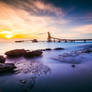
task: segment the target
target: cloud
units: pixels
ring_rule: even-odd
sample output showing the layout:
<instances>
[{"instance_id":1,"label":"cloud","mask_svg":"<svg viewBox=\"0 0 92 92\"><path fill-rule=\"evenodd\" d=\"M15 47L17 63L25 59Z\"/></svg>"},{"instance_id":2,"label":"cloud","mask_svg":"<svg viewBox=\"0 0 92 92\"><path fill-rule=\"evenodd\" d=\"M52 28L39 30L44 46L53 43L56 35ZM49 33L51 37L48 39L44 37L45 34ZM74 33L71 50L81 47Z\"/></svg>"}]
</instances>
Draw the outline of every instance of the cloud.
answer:
<instances>
[{"instance_id":1,"label":"cloud","mask_svg":"<svg viewBox=\"0 0 92 92\"><path fill-rule=\"evenodd\" d=\"M70 35L71 38L84 39L82 38L88 39L92 39L92 24L84 24L86 25L82 25L74 27L68 29L68 34L67 35L71 34ZM65 35L67 34L63 34ZM66 37L67 37L68 36L66 36Z\"/></svg>"},{"instance_id":2,"label":"cloud","mask_svg":"<svg viewBox=\"0 0 92 92\"><path fill-rule=\"evenodd\" d=\"M64 16L64 14L61 8L58 8L51 4L46 4L43 2L36 1L35 3L34 1L34 6L39 10L41 14L46 15L46 14L49 15L62 16Z\"/></svg>"},{"instance_id":3,"label":"cloud","mask_svg":"<svg viewBox=\"0 0 92 92\"><path fill-rule=\"evenodd\" d=\"M92 35L92 24L85 24L87 25L83 25L72 28L72 31L83 34L91 33Z\"/></svg>"},{"instance_id":4,"label":"cloud","mask_svg":"<svg viewBox=\"0 0 92 92\"><path fill-rule=\"evenodd\" d=\"M11 31L15 34L23 34L28 35L26 34L30 35L29 34L34 36L37 37L37 34L42 33L44 33L44 35L49 31L54 31L53 29L57 30L56 27L56 25L60 25L67 24L69 21L62 18L63 15L62 10L50 4L45 5L43 2L39 1L34 2L30 2L30 0L29 1L29 3L25 3L25 1L22 5L21 3L20 6L22 8L17 8L13 5L5 4L7 3L0 2L0 30L4 30ZM50 12L53 12L57 17L49 15ZM29 10L25 10L25 7L28 7ZM33 14L31 14L31 12L33 13L32 10L36 12ZM37 10L42 10L42 12L38 12ZM40 16L38 16L40 15L35 13L37 12L41 14ZM45 14L48 10L48 14L47 15ZM30 4L33 4L33 6L30 6ZM19 0L21 1L17 3L20 3L21 2L22 4L21 0ZM47 16L42 15L44 14ZM38 37L39 39L41 38L39 37Z\"/></svg>"},{"instance_id":5,"label":"cloud","mask_svg":"<svg viewBox=\"0 0 92 92\"><path fill-rule=\"evenodd\" d=\"M45 0L2 0L2 1L12 7L14 7L18 9L24 10L28 12L32 15L43 16L63 16L64 15L64 11L60 8L53 5L54 4L48 3L48 4L43 1Z\"/></svg>"},{"instance_id":6,"label":"cloud","mask_svg":"<svg viewBox=\"0 0 92 92\"><path fill-rule=\"evenodd\" d=\"M16 38L20 36L20 38L30 38L30 39L34 37L34 38L41 39L46 39L47 37L47 33L48 31L52 33L53 36L61 38L76 38L85 37L82 35L89 36L86 34L92 33L92 24L78 26L74 27L72 25L71 29L70 27L68 27L69 22L70 24L72 20L64 19L65 13L62 9L62 8L57 7L50 3L44 3L43 0L1 0L6 2L0 2L0 31L12 31L16 36ZM80 19L86 19L82 17L82 18L80 17ZM20 35L21 34L23 35Z\"/></svg>"}]
</instances>

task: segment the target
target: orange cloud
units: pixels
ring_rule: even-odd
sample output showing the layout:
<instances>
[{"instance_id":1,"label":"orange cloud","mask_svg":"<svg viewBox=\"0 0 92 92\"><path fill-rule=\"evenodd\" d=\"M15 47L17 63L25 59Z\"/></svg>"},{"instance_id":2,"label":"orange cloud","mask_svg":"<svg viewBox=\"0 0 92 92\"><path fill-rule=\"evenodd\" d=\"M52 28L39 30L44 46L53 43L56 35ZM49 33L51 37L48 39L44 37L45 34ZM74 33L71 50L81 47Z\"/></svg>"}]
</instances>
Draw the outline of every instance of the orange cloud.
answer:
<instances>
[{"instance_id":1,"label":"orange cloud","mask_svg":"<svg viewBox=\"0 0 92 92\"><path fill-rule=\"evenodd\" d=\"M92 24L85 24L87 25L83 25L72 28L71 30L78 33L85 34L92 33Z\"/></svg>"},{"instance_id":2,"label":"orange cloud","mask_svg":"<svg viewBox=\"0 0 92 92\"><path fill-rule=\"evenodd\" d=\"M29 5L28 3L24 3L24 6L27 6L30 10L31 8L35 11L38 12L37 9L39 9L43 10L43 14L44 12L44 11L48 10L48 11L53 13L57 15L57 16L61 16L56 19L54 17L48 16L39 16L33 15L27 11L23 9L25 7L22 7L21 3L20 6L22 8L18 9L12 6L6 5L8 4L2 3L0 1L0 30L3 31L12 31L13 34L17 34L19 36L15 36L12 38L28 38L29 36L29 39L35 37L40 39L45 38L47 37L45 35L45 37L37 35L36 34L40 33L44 32L42 33L47 33L49 31L53 30L54 28L53 24L54 25L61 25L66 24L70 21L68 21L62 18L63 14L62 10L53 6L54 5L49 4L45 5L45 4L39 1L33 3L34 6L31 6L29 2ZM36 8L33 7L35 6ZM21 2L20 0L19 2ZM49 26L50 24L50 28ZM29 1L30 3L30 0Z\"/></svg>"}]
</instances>

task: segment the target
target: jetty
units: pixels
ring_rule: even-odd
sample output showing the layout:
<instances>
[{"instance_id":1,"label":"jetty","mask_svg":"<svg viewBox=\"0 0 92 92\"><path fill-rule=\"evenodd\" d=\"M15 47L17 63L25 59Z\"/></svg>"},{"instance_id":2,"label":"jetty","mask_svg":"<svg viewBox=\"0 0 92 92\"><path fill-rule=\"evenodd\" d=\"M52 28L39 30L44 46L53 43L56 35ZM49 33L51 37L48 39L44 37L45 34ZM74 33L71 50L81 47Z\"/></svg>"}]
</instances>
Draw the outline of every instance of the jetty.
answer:
<instances>
[{"instance_id":1,"label":"jetty","mask_svg":"<svg viewBox=\"0 0 92 92\"><path fill-rule=\"evenodd\" d=\"M39 41L36 39L32 39L34 40L21 40L15 41L15 43L19 43L23 42L30 41L34 43L35 43Z\"/></svg>"},{"instance_id":2,"label":"jetty","mask_svg":"<svg viewBox=\"0 0 92 92\"><path fill-rule=\"evenodd\" d=\"M48 34L47 42L72 42L83 41L84 42L88 41L92 41L92 39L63 39L51 36L50 32L49 31Z\"/></svg>"}]
</instances>

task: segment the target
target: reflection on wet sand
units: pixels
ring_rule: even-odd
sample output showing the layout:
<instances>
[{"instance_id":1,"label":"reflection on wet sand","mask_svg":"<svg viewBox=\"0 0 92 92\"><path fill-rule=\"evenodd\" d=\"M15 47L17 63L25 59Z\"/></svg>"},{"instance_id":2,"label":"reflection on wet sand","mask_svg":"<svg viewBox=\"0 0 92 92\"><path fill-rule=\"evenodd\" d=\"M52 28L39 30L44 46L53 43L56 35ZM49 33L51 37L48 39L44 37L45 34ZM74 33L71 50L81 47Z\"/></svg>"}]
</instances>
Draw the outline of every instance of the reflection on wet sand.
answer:
<instances>
[{"instance_id":1,"label":"reflection on wet sand","mask_svg":"<svg viewBox=\"0 0 92 92\"><path fill-rule=\"evenodd\" d=\"M13 80L13 82L14 81L13 85L18 85L15 87L20 89L18 89L19 91L17 92L29 92L33 89L36 84L36 81L39 76L43 76L46 75L51 71L49 67L45 65L41 62L35 60L27 59L26 59L22 57L21 58L9 59L7 59L7 62L10 62L8 63L12 62L16 65L15 72L11 74L8 75L10 76L15 76L16 78L17 79ZM2 75L2 77L5 76L9 76L5 74L6 75ZM13 77L9 78L11 79ZM11 85L13 84L8 84ZM7 80L6 78L5 80ZM12 80L9 80L11 81L12 81ZM10 90L10 87L9 88Z\"/></svg>"},{"instance_id":2,"label":"reflection on wet sand","mask_svg":"<svg viewBox=\"0 0 92 92\"><path fill-rule=\"evenodd\" d=\"M36 83L36 81L37 77L30 77L30 79L25 79L19 80L19 86L21 87L22 91L23 92L27 92L32 90Z\"/></svg>"},{"instance_id":3,"label":"reflection on wet sand","mask_svg":"<svg viewBox=\"0 0 92 92\"><path fill-rule=\"evenodd\" d=\"M49 70L50 72L50 68L45 65L44 65L40 62L35 62L37 61L32 62L34 61L30 62L23 61L19 62L15 63L15 64L17 68L16 69L16 73L28 73L38 75L40 76L42 74L47 74L48 72Z\"/></svg>"},{"instance_id":4,"label":"reflection on wet sand","mask_svg":"<svg viewBox=\"0 0 92 92\"><path fill-rule=\"evenodd\" d=\"M23 78L19 80L19 86L21 87L22 91L22 92L26 92L31 91L33 87L34 87L36 83L36 79L40 76L45 75L49 72L50 72L50 68L45 65L42 64L42 63L34 61L32 62L26 62L28 61L24 62L26 61L23 61L15 63L17 67L16 69L16 73L19 74L24 73L25 74L29 74L30 76L30 77L26 79L27 78Z\"/></svg>"}]
</instances>

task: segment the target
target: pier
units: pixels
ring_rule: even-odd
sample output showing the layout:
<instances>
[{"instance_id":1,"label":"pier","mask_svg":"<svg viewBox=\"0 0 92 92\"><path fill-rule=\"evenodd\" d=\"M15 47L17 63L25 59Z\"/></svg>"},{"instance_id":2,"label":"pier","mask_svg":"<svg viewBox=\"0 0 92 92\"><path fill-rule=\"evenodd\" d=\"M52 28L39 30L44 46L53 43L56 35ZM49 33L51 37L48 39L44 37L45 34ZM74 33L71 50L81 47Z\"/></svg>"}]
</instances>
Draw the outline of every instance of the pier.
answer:
<instances>
[{"instance_id":1,"label":"pier","mask_svg":"<svg viewBox=\"0 0 92 92\"><path fill-rule=\"evenodd\" d=\"M51 36L50 32L48 32L48 35L47 42L72 42L81 41L85 42L88 41L92 41L92 39L62 39L55 37Z\"/></svg>"}]
</instances>

